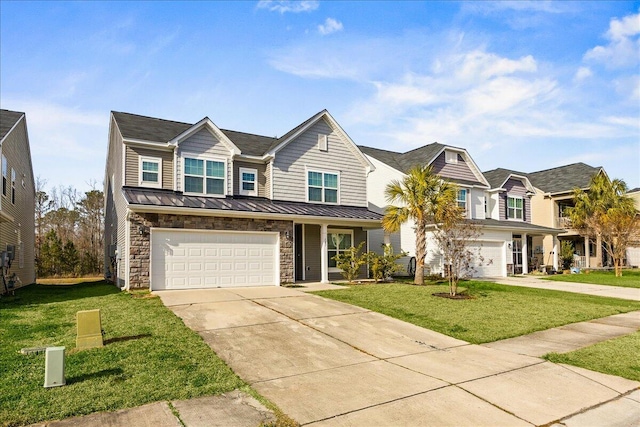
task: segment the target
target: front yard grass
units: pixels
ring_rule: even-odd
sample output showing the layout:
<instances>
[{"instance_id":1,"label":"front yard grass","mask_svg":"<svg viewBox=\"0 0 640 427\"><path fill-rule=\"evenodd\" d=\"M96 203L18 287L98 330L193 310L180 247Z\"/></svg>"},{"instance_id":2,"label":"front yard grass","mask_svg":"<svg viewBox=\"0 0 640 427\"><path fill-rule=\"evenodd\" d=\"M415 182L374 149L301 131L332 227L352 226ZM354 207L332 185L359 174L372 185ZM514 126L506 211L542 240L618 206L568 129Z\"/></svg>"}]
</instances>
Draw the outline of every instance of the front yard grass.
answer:
<instances>
[{"instance_id":1,"label":"front yard grass","mask_svg":"<svg viewBox=\"0 0 640 427\"><path fill-rule=\"evenodd\" d=\"M319 295L372 310L469 342L479 344L522 335L563 325L640 309L640 302L548 290L501 285L488 282L472 281L460 283L462 287L470 288L474 299L454 300L432 296L437 292L448 292L448 285L417 286L405 284L356 285L344 290L332 290L313 292Z\"/></svg>"},{"instance_id":2,"label":"front yard grass","mask_svg":"<svg viewBox=\"0 0 640 427\"><path fill-rule=\"evenodd\" d=\"M105 282L95 282L70 286L32 285L16 290L15 296L0 297L0 424L7 426L19 425L86 414L98 411L111 411L161 400L184 399L227 392L239 388L250 393L255 393L220 360L196 333L185 327L181 320L162 305L160 299L147 293L128 294ZM79 351L75 350L76 326L76 311L101 308L102 326L106 334L104 348ZM66 346L65 374L67 386L43 389L45 354L21 355L20 348L39 346Z\"/></svg>"},{"instance_id":3,"label":"front yard grass","mask_svg":"<svg viewBox=\"0 0 640 427\"><path fill-rule=\"evenodd\" d=\"M615 277L615 273L612 271L585 270L578 274L566 274L552 275L544 277L545 280L582 283L604 285L625 287L638 288L640 289L640 270L633 270L625 269L623 273L622 277ZM589 271L588 274L584 271Z\"/></svg>"},{"instance_id":4,"label":"front yard grass","mask_svg":"<svg viewBox=\"0 0 640 427\"><path fill-rule=\"evenodd\" d=\"M608 374L624 377L631 380L640 381L640 330L632 334L599 343L571 352L562 354L552 353L545 356L545 359L555 363L563 363L585 368Z\"/></svg>"}]
</instances>

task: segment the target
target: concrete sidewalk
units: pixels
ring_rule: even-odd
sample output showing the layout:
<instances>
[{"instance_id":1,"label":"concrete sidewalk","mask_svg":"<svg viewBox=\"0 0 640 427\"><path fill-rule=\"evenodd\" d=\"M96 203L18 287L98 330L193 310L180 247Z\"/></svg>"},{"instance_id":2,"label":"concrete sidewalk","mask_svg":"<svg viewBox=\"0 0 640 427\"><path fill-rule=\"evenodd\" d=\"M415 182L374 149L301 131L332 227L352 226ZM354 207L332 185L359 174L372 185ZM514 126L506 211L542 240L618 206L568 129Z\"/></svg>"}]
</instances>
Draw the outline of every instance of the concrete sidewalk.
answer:
<instances>
[{"instance_id":1,"label":"concrete sidewalk","mask_svg":"<svg viewBox=\"0 0 640 427\"><path fill-rule=\"evenodd\" d=\"M614 286L579 283L555 281L542 279L545 276L535 276L528 275L524 276L502 277L492 277L473 279L508 285L563 291L598 296L611 297L636 301L640 301L640 289Z\"/></svg>"},{"instance_id":2,"label":"concrete sidewalk","mask_svg":"<svg viewBox=\"0 0 640 427\"><path fill-rule=\"evenodd\" d=\"M265 287L225 289L201 291L168 291L158 292L164 303L183 319L186 325L197 331L210 346L234 371L287 414L304 425L324 426L359 425L489 425L494 426L543 425L562 422L570 425L579 415L583 425L604 417L607 426L628 425L640 418L640 404L637 393L640 383L616 377L551 363L535 357L483 346L474 345L367 310L305 293L294 289ZM622 317L611 327L632 329Z\"/></svg>"}]
</instances>

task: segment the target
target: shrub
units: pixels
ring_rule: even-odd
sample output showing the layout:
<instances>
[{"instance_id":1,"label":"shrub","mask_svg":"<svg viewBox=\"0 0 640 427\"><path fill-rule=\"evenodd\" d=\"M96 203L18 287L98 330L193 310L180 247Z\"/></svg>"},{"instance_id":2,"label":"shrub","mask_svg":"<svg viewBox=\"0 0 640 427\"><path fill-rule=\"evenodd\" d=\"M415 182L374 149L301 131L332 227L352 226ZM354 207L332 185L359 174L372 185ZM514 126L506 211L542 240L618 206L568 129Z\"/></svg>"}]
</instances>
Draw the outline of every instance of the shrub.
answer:
<instances>
[{"instance_id":1,"label":"shrub","mask_svg":"<svg viewBox=\"0 0 640 427\"><path fill-rule=\"evenodd\" d=\"M373 252L368 252L366 255L366 259L369 266L370 274L377 284L381 280L385 280L390 277L394 273L402 271L404 267L396 263L398 259L406 255L406 253L394 254L392 246L383 244L383 255Z\"/></svg>"},{"instance_id":2,"label":"shrub","mask_svg":"<svg viewBox=\"0 0 640 427\"><path fill-rule=\"evenodd\" d=\"M361 267L366 264L366 254L361 254L360 252L365 242L364 241L359 244L357 248L353 246L347 250L333 257L336 262L337 267L342 270L343 277L351 283L355 279L357 278Z\"/></svg>"}]
</instances>

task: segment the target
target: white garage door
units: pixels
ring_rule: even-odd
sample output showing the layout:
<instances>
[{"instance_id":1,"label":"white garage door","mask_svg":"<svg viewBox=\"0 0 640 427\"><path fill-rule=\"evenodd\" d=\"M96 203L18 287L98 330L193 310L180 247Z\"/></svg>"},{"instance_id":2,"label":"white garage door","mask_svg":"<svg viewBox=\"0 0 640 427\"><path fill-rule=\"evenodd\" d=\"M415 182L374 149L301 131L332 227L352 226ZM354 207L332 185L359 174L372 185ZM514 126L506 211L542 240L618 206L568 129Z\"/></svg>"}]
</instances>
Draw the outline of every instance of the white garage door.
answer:
<instances>
[{"instance_id":1,"label":"white garage door","mask_svg":"<svg viewBox=\"0 0 640 427\"><path fill-rule=\"evenodd\" d=\"M503 276L503 266L504 258L503 243L499 242L484 242L480 241L470 245L470 249L474 252L474 268L473 277L498 277ZM485 260L480 261L478 254Z\"/></svg>"},{"instance_id":2,"label":"white garage door","mask_svg":"<svg viewBox=\"0 0 640 427\"><path fill-rule=\"evenodd\" d=\"M640 267L640 248L638 247L629 247L631 248L627 248L627 262L629 266L636 267L636 268Z\"/></svg>"},{"instance_id":3,"label":"white garage door","mask_svg":"<svg viewBox=\"0 0 640 427\"><path fill-rule=\"evenodd\" d=\"M276 285L278 274L277 268L279 256L277 248L278 237L276 233L260 232L252 233L238 232L167 230L151 230L151 290L172 289L187 289L221 287Z\"/></svg>"}]
</instances>

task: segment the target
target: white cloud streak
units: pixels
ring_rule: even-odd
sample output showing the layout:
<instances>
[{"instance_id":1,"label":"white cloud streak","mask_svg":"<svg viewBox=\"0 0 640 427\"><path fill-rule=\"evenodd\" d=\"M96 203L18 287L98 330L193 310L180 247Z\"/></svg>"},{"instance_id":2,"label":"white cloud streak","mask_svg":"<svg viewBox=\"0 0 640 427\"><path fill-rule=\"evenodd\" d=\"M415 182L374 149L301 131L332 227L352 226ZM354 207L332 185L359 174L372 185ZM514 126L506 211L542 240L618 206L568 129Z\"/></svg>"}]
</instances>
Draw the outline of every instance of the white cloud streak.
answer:
<instances>
[{"instance_id":1,"label":"white cloud streak","mask_svg":"<svg viewBox=\"0 0 640 427\"><path fill-rule=\"evenodd\" d=\"M584 60L602 63L609 68L621 68L637 66L640 62L640 20L640 13L632 15L628 15L620 19L613 18L610 22L609 28L605 35L609 42L608 44L597 46L587 51L584 55Z\"/></svg>"},{"instance_id":2,"label":"white cloud streak","mask_svg":"<svg viewBox=\"0 0 640 427\"><path fill-rule=\"evenodd\" d=\"M343 24L340 22L332 18L327 18L324 23L318 26L318 30L321 35L328 35L333 33L338 32L343 30Z\"/></svg>"},{"instance_id":3,"label":"white cloud streak","mask_svg":"<svg viewBox=\"0 0 640 427\"><path fill-rule=\"evenodd\" d=\"M287 13L293 13L310 12L319 8L319 1L315 0L304 0L300 1L286 0L260 0L256 7L259 9L265 9L282 14Z\"/></svg>"}]
</instances>

